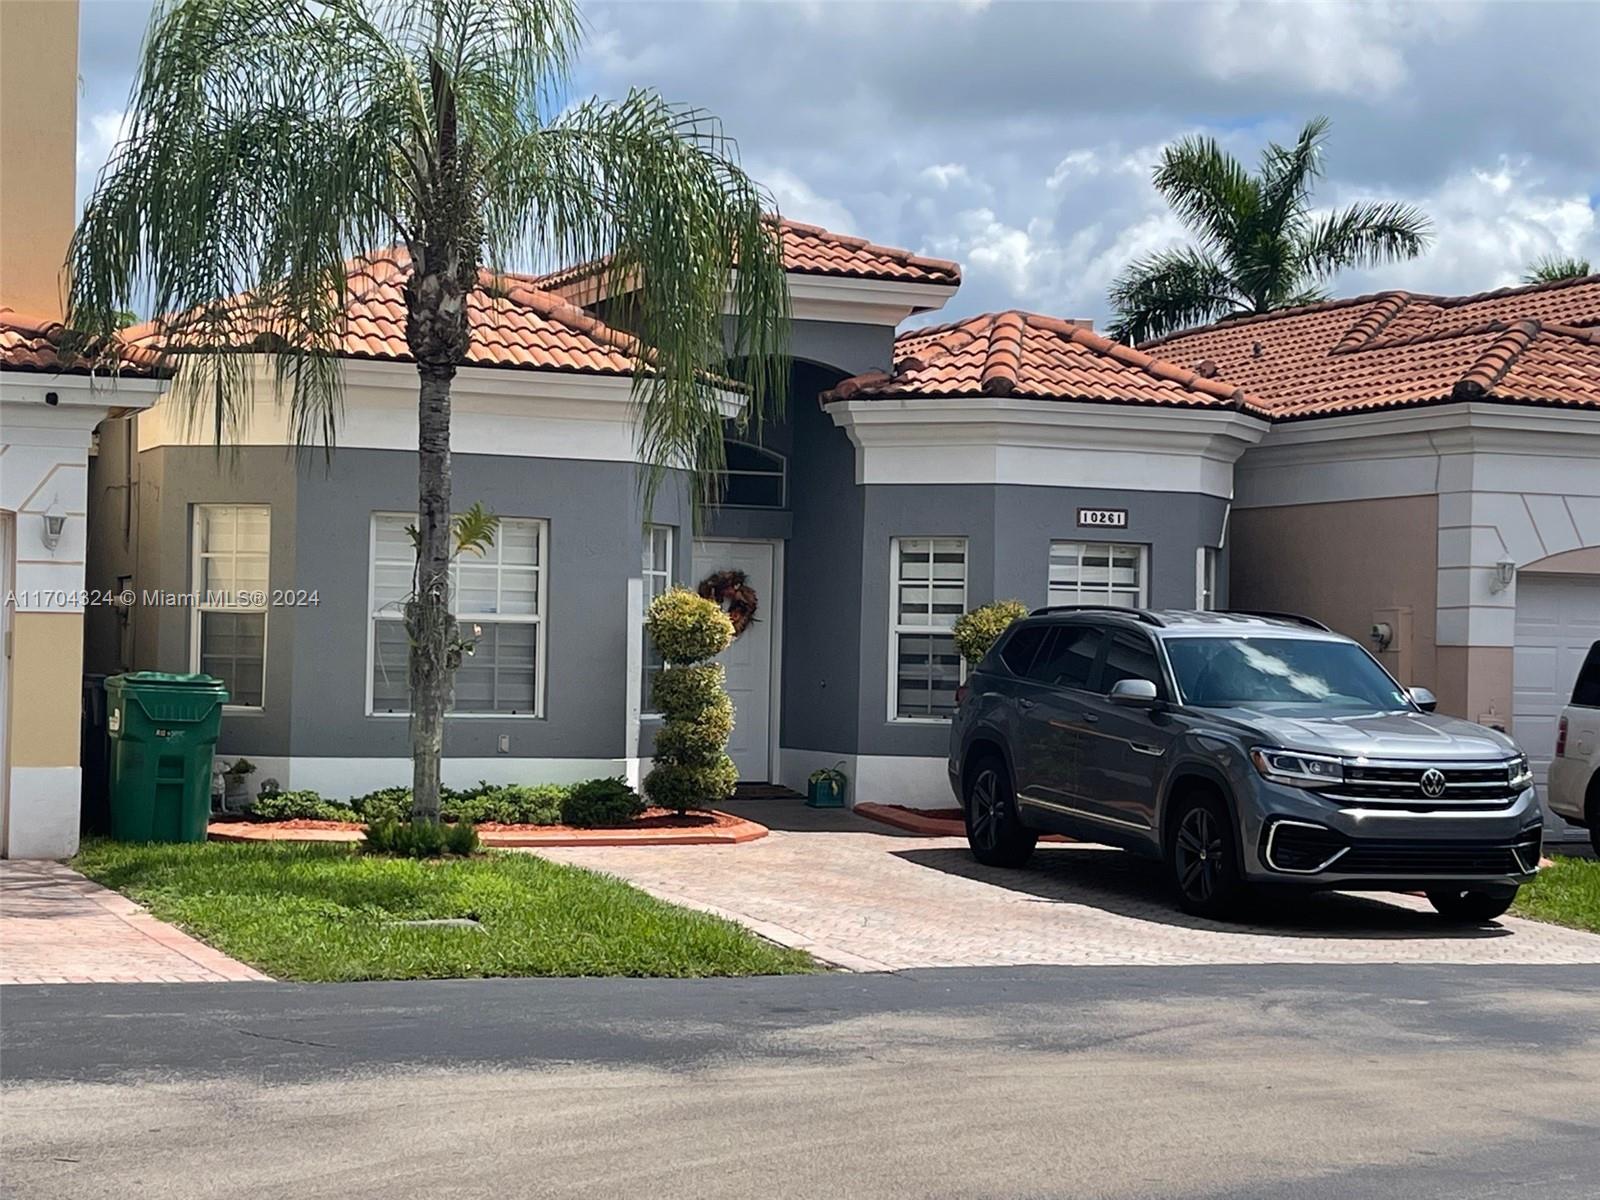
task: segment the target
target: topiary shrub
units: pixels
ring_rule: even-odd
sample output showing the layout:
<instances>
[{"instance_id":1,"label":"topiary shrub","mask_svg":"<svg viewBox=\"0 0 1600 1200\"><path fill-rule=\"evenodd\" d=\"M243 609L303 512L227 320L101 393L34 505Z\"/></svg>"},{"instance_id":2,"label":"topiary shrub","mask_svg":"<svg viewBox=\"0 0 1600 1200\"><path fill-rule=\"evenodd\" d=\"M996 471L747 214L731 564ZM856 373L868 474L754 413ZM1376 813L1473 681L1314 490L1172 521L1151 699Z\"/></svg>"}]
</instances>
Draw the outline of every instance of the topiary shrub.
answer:
<instances>
[{"instance_id":1,"label":"topiary shrub","mask_svg":"<svg viewBox=\"0 0 1600 1200\"><path fill-rule=\"evenodd\" d=\"M624 825L644 812L645 802L623 778L606 778L586 781L572 787L562 802L560 812L562 824L579 828Z\"/></svg>"},{"instance_id":2,"label":"topiary shrub","mask_svg":"<svg viewBox=\"0 0 1600 1200\"><path fill-rule=\"evenodd\" d=\"M1013 622L1027 616L1030 610L1021 600L1010 599L995 601L978 607L960 616L953 626L953 636L958 650L967 663L975 666Z\"/></svg>"},{"instance_id":3,"label":"topiary shrub","mask_svg":"<svg viewBox=\"0 0 1600 1200\"><path fill-rule=\"evenodd\" d=\"M646 631L667 666L657 676L651 699L665 719L657 734L653 768L643 785L652 803L682 813L692 808L702 808L732 795L738 772L724 749L734 721L733 706L724 689L725 676L721 666L706 662L731 645L734 634L731 621L718 605L685 589L673 589L654 599L647 614Z\"/></svg>"},{"instance_id":4,"label":"topiary shrub","mask_svg":"<svg viewBox=\"0 0 1600 1200\"><path fill-rule=\"evenodd\" d=\"M310 820L357 821L361 819L351 806L326 799L314 790L305 789L261 794L245 811L252 820L266 821Z\"/></svg>"}]
</instances>

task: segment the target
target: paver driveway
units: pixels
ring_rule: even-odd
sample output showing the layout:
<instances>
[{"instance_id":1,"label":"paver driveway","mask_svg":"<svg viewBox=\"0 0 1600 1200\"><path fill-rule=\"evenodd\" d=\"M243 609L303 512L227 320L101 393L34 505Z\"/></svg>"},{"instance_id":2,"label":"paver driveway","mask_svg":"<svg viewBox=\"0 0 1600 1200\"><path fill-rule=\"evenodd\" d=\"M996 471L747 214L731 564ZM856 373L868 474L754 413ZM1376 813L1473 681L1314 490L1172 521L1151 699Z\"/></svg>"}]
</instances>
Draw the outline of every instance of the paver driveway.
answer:
<instances>
[{"instance_id":1,"label":"paver driveway","mask_svg":"<svg viewBox=\"0 0 1600 1200\"><path fill-rule=\"evenodd\" d=\"M785 822L782 811L750 805L746 814L770 824L792 824L748 845L729 847L580 848L541 850L546 857L615 874L662 898L728 916L781 943L806 948L825 960L853 969L1039 964L1418 963L1600 963L1600 936L1510 917L1485 928L1446 927L1420 897L1336 895L1272 900L1253 912L1251 924L1224 924L1188 917L1170 903L1158 866L1111 849L1082 845L1041 845L1029 867L1016 872L985 868L971 859L962 840L899 835L852 816Z\"/></svg>"}]
</instances>

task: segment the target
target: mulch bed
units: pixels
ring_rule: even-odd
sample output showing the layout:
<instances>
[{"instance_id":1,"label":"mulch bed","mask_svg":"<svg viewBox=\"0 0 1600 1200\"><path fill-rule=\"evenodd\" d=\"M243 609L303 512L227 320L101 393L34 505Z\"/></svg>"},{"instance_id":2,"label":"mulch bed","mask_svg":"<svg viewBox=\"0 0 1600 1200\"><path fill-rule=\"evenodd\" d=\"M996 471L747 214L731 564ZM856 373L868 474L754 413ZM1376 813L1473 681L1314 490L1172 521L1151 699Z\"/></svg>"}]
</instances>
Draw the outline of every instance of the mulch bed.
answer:
<instances>
[{"instance_id":1,"label":"mulch bed","mask_svg":"<svg viewBox=\"0 0 1600 1200\"><path fill-rule=\"evenodd\" d=\"M481 841L488 847L671 845L738 844L766 836L766 826L715 809L679 815L669 810L650 809L627 826L585 829L561 825L516 825L485 823L477 827ZM207 828L210 840L229 842L279 841L352 842L363 839L364 825L351 822L300 819L273 822L215 821Z\"/></svg>"}]
</instances>

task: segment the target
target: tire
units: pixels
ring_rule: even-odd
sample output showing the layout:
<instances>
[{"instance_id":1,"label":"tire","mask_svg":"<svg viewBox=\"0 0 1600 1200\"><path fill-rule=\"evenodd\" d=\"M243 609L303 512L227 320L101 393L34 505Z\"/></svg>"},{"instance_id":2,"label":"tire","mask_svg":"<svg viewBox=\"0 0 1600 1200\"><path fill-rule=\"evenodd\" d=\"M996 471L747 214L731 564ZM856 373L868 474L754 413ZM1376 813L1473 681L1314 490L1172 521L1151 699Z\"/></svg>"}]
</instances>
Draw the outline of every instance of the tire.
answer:
<instances>
[{"instance_id":1,"label":"tire","mask_svg":"<svg viewBox=\"0 0 1600 1200\"><path fill-rule=\"evenodd\" d=\"M1483 924L1502 916L1510 907L1517 893L1517 888L1502 892L1487 892L1467 889L1431 890L1426 893L1430 902L1447 922L1463 924Z\"/></svg>"},{"instance_id":2,"label":"tire","mask_svg":"<svg viewBox=\"0 0 1600 1200\"><path fill-rule=\"evenodd\" d=\"M978 762L972 772L964 794L963 814L971 853L981 863L988 866L1015 868L1025 865L1035 848L1038 834L1023 825L1018 814L1008 772L1003 762L991 757Z\"/></svg>"},{"instance_id":3,"label":"tire","mask_svg":"<svg viewBox=\"0 0 1600 1200\"><path fill-rule=\"evenodd\" d=\"M1239 839L1230 810L1220 796L1202 791L1179 798L1174 812L1168 864L1180 908L1196 917L1221 918L1234 913L1245 891L1240 858Z\"/></svg>"}]
</instances>

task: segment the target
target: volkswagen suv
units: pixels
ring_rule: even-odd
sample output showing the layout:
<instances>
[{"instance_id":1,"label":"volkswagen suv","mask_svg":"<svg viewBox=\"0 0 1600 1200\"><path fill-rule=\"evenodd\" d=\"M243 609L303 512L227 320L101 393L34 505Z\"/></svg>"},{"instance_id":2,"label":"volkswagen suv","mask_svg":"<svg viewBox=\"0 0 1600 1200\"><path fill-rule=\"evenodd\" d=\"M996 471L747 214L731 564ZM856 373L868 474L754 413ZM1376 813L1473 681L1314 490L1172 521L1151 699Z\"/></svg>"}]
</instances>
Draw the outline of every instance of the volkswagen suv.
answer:
<instances>
[{"instance_id":1,"label":"volkswagen suv","mask_svg":"<svg viewBox=\"0 0 1600 1200\"><path fill-rule=\"evenodd\" d=\"M1304 617L1286 614L1157 611L1077 607L1041 609L1010 626L964 683L952 726L949 771L975 857L986 865L1019 866L1028 859L1040 834L1053 832L1125 848L1163 861L1183 909L1202 915L1223 915L1254 885L1424 892L1445 919L1483 922L1502 915L1541 861L1542 817L1527 759L1507 736L1490 728L1435 714L1431 692L1401 687L1361 645Z\"/></svg>"}]
</instances>

